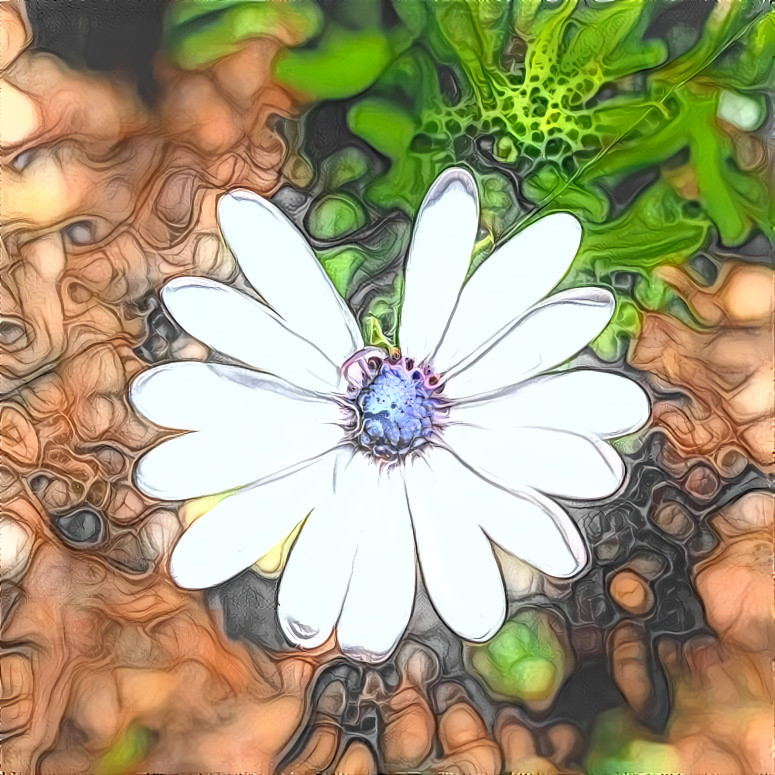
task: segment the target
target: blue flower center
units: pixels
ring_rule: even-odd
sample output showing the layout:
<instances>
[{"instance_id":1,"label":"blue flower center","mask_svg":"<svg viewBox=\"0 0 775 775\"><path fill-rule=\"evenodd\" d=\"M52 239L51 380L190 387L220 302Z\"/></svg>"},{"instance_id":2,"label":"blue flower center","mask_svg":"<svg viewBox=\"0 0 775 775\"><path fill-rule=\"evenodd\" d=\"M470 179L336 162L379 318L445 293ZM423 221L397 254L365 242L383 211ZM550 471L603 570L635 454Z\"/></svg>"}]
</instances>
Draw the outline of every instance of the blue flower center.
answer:
<instances>
[{"instance_id":1,"label":"blue flower center","mask_svg":"<svg viewBox=\"0 0 775 775\"><path fill-rule=\"evenodd\" d=\"M426 369L416 368L410 359L384 360L372 380L359 391L356 402L360 415L360 432L356 438L360 446L377 457L386 460L395 460L428 442L434 432L434 415L442 400L433 396L437 388L437 379Z\"/></svg>"}]
</instances>

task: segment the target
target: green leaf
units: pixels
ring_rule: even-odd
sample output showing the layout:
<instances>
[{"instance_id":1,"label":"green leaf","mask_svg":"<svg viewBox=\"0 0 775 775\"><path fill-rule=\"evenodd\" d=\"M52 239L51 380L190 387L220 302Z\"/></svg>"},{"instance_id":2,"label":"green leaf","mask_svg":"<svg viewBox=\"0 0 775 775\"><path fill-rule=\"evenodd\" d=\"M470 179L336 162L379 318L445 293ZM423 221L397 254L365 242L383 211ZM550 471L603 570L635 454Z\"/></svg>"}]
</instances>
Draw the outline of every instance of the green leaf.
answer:
<instances>
[{"instance_id":1,"label":"green leaf","mask_svg":"<svg viewBox=\"0 0 775 775\"><path fill-rule=\"evenodd\" d=\"M403 298L403 292L404 284L402 275L398 275L384 291L373 298L364 317L367 329L366 334L366 340L378 346L383 346L380 342L374 340L375 331L379 331L383 342L389 342L393 347L397 339L397 333L400 305Z\"/></svg>"},{"instance_id":2,"label":"green leaf","mask_svg":"<svg viewBox=\"0 0 775 775\"><path fill-rule=\"evenodd\" d=\"M504 624L489 642L480 646L472 646L469 651L471 664L475 671L493 692L502 696L524 701L545 701L554 695L567 674L572 657L550 623L550 615L547 611L533 608L524 608Z\"/></svg>"},{"instance_id":3,"label":"green leaf","mask_svg":"<svg viewBox=\"0 0 775 775\"><path fill-rule=\"evenodd\" d=\"M319 7L311 0L293 0L286 2L279 0L187 0L173 4L165 22L165 43L170 56L181 68L190 69L201 67L239 50L245 40L254 37L274 37L298 45L313 37L322 27L323 19Z\"/></svg>"},{"instance_id":4,"label":"green leaf","mask_svg":"<svg viewBox=\"0 0 775 775\"><path fill-rule=\"evenodd\" d=\"M332 189L337 189L346 184L360 179L367 174L369 167L369 161L365 153L359 148L348 146L334 153L324 164L324 171L327 186Z\"/></svg>"},{"instance_id":5,"label":"green leaf","mask_svg":"<svg viewBox=\"0 0 775 775\"><path fill-rule=\"evenodd\" d=\"M365 210L357 200L347 194L341 193L334 195L328 195L319 199L314 203L307 216L306 226L310 234L317 239L333 239L345 236L363 227L367 220Z\"/></svg>"},{"instance_id":6,"label":"green leaf","mask_svg":"<svg viewBox=\"0 0 775 775\"><path fill-rule=\"evenodd\" d=\"M155 744L153 733L145 726L132 724L125 730L120 738L105 752L96 769L98 775L124 775L124 773L135 772L141 769L141 764Z\"/></svg>"},{"instance_id":7,"label":"green leaf","mask_svg":"<svg viewBox=\"0 0 775 775\"><path fill-rule=\"evenodd\" d=\"M527 177L523 184L523 192L542 209L541 215L554 211L569 211L584 219L599 222L605 220L610 208L607 198L599 191L593 188L585 188L563 174L558 165L552 162L545 162Z\"/></svg>"},{"instance_id":8,"label":"green leaf","mask_svg":"<svg viewBox=\"0 0 775 775\"><path fill-rule=\"evenodd\" d=\"M645 275L662 265L684 263L709 244L712 227L710 220L700 212L693 212L665 182L659 182L648 188L635 202L613 221L586 224L581 246L572 267L572 272L590 270L593 277L613 285L612 276L617 271L629 271ZM572 286L575 278L567 277L563 284Z\"/></svg>"},{"instance_id":9,"label":"green leaf","mask_svg":"<svg viewBox=\"0 0 775 775\"><path fill-rule=\"evenodd\" d=\"M756 17L747 30L740 38L736 47L731 47L730 55L712 63L708 68L716 79L740 90L771 89L775 83L775 14L771 11L762 13Z\"/></svg>"},{"instance_id":10,"label":"green leaf","mask_svg":"<svg viewBox=\"0 0 775 775\"><path fill-rule=\"evenodd\" d=\"M463 0L447 0L447 2L432 3L430 7L434 13L436 22L444 38L448 42L474 82L481 98L488 101L492 98L491 87L488 74L493 68L497 67L509 17L509 9L508 4L499 0L478 0L474 3Z\"/></svg>"},{"instance_id":11,"label":"green leaf","mask_svg":"<svg viewBox=\"0 0 775 775\"><path fill-rule=\"evenodd\" d=\"M736 164L733 140L718 121L720 93L719 89L683 86L676 89L665 104L665 110L652 109L656 124L633 127L625 138L586 170L580 180L588 185L607 177L618 179L637 170L664 163L683 150L689 151L689 167L698 192L696 198L716 226L723 242L731 246L739 245L747 239L754 228L760 227L771 235L768 209L773 197L760 177L743 172Z\"/></svg>"},{"instance_id":12,"label":"green leaf","mask_svg":"<svg viewBox=\"0 0 775 775\"><path fill-rule=\"evenodd\" d=\"M372 85L394 57L409 45L411 37L400 30L391 35L376 27L360 30L350 30L333 26L323 37L314 50L287 51L275 62L274 71L277 81L312 99L337 99L357 94Z\"/></svg>"},{"instance_id":13,"label":"green leaf","mask_svg":"<svg viewBox=\"0 0 775 775\"><path fill-rule=\"evenodd\" d=\"M354 247L347 247L321 253L320 258L322 265L339 293L344 298L348 298L353 278L356 272L364 262L365 258L363 252Z\"/></svg>"},{"instance_id":14,"label":"green leaf","mask_svg":"<svg viewBox=\"0 0 775 775\"><path fill-rule=\"evenodd\" d=\"M619 707L603 713L595 722L590 738L590 744L583 770L591 775L622 775L622 773L671 773L685 771L685 764L677 749L670 745L665 744L654 734L641 725L635 718L631 710Z\"/></svg>"}]
</instances>

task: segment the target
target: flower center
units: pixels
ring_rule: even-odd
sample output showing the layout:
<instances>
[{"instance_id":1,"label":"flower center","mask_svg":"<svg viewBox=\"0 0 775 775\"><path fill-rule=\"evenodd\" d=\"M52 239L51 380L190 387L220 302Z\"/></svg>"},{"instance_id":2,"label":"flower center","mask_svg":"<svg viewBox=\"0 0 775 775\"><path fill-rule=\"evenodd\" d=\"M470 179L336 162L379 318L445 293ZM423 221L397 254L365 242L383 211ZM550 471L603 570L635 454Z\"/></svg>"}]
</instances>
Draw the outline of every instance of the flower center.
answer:
<instances>
[{"instance_id":1,"label":"flower center","mask_svg":"<svg viewBox=\"0 0 775 775\"><path fill-rule=\"evenodd\" d=\"M354 401L359 418L358 429L355 440L358 445L376 457L385 460L395 460L427 443L437 429L435 425L436 415L442 404L442 399L434 395L439 388L438 379L429 369L414 365L413 361L400 356L396 358L370 358L371 378L365 381Z\"/></svg>"}]
</instances>

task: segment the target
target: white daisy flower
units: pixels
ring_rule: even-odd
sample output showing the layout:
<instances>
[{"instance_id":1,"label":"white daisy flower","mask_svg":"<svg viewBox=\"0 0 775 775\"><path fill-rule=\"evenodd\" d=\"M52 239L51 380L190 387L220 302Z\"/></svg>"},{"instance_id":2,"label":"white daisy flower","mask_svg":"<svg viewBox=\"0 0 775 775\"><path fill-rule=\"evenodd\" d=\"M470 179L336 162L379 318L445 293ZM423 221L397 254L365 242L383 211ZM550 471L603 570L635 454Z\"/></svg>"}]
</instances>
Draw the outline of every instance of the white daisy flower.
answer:
<instances>
[{"instance_id":1,"label":"white daisy flower","mask_svg":"<svg viewBox=\"0 0 775 775\"><path fill-rule=\"evenodd\" d=\"M265 304L223 283L195 277L176 278L164 287L161 298L172 316L190 334L242 366L196 362L169 363L149 369L132 383L131 400L138 412L159 425L191 432L161 443L140 460L134 473L138 487L150 497L174 501L233 491L187 529L172 552L171 575L184 588L203 588L219 584L252 565L303 523L280 580L277 617L288 640L304 648L318 647L335 631L344 654L375 663L391 654L408 624L415 599L416 559L433 605L443 621L464 640L483 641L493 636L505 620L507 598L492 542L549 575L569 578L585 566L588 553L575 523L551 497L602 499L620 488L626 469L607 439L636 431L649 418L649 403L640 386L620 375L585 369L550 374L601 332L615 309L610 291L592 287L569 290L544 298L566 273L581 241L581 226L564 212L542 218L496 250L466 282L478 225L478 201L474 179L463 169L449 169L436 180L420 208L409 252L398 336L401 353L365 347L358 324L300 233L275 206L250 191L237 190L221 198L217 215L224 236L248 280Z\"/></svg>"}]
</instances>

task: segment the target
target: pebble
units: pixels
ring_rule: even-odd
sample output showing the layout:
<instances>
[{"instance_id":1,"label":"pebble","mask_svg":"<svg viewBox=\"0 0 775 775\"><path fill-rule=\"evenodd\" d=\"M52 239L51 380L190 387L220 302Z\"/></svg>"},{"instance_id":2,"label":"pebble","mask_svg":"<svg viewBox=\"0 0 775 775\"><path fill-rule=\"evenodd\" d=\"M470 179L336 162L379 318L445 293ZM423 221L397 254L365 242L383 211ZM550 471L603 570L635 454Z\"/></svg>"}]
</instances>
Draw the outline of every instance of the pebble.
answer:
<instances>
[{"instance_id":1,"label":"pebble","mask_svg":"<svg viewBox=\"0 0 775 775\"><path fill-rule=\"evenodd\" d=\"M609 588L611 596L618 606L630 614L641 615L649 612L654 604L654 596L646 580L632 570L623 570L616 573L609 582Z\"/></svg>"}]
</instances>

